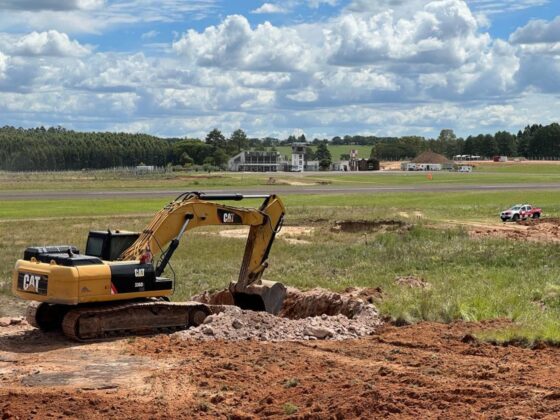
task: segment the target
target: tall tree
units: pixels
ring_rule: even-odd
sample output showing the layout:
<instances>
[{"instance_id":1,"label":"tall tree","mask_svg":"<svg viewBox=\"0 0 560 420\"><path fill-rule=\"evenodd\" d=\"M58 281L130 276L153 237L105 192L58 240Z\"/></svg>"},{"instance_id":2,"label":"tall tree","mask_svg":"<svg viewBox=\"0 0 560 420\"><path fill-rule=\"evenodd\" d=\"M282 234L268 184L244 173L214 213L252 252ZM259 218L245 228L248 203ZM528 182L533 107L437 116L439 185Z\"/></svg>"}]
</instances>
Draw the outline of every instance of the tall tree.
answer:
<instances>
[{"instance_id":1,"label":"tall tree","mask_svg":"<svg viewBox=\"0 0 560 420\"><path fill-rule=\"evenodd\" d=\"M499 131L494 136L496 141L499 155L506 156L517 156L517 140L515 136L508 132L504 131Z\"/></svg>"},{"instance_id":2,"label":"tall tree","mask_svg":"<svg viewBox=\"0 0 560 420\"><path fill-rule=\"evenodd\" d=\"M221 133L221 131L216 128L213 129L213 130L208 133L205 140L207 144L208 144L213 147L214 150L221 149L225 149L227 144L225 136Z\"/></svg>"},{"instance_id":3,"label":"tall tree","mask_svg":"<svg viewBox=\"0 0 560 420\"><path fill-rule=\"evenodd\" d=\"M232 133L229 139L228 144L228 150L234 153L239 153L242 151L247 149L249 142L246 133L242 129L238 129ZM264 146L264 141L263 144Z\"/></svg>"},{"instance_id":4,"label":"tall tree","mask_svg":"<svg viewBox=\"0 0 560 420\"><path fill-rule=\"evenodd\" d=\"M322 170L327 170L330 166L332 162L332 157L326 142L321 142L317 147L317 149L315 153L316 160L320 161L319 162L319 165Z\"/></svg>"}]
</instances>

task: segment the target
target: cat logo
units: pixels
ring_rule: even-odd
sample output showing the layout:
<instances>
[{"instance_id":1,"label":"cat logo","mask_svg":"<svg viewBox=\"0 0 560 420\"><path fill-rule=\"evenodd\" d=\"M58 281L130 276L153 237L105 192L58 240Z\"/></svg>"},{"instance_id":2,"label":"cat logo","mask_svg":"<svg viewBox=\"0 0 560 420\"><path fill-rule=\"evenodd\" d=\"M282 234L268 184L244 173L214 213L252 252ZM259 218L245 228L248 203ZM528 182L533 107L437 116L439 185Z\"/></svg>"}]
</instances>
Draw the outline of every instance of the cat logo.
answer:
<instances>
[{"instance_id":1,"label":"cat logo","mask_svg":"<svg viewBox=\"0 0 560 420\"><path fill-rule=\"evenodd\" d=\"M242 220L241 216L234 212L223 209L218 209L217 212L218 218L221 223L226 224L242 224Z\"/></svg>"},{"instance_id":2,"label":"cat logo","mask_svg":"<svg viewBox=\"0 0 560 420\"><path fill-rule=\"evenodd\" d=\"M224 212L222 216L223 217L222 221L224 222L222 223L235 223L235 213Z\"/></svg>"},{"instance_id":3,"label":"cat logo","mask_svg":"<svg viewBox=\"0 0 560 420\"><path fill-rule=\"evenodd\" d=\"M35 293L38 293L39 289L39 282L41 278L41 276L37 275L25 274L23 277L23 288L26 292L27 291L32 288Z\"/></svg>"},{"instance_id":4,"label":"cat logo","mask_svg":"<svg viewBox=\"0 0 560 420\"><path fill-rule=\"evenodd\" d=\"M135 277L144 277L145 275L145 269L141 268L139 269L135 269Z\"/></svg>"}]
</instances>

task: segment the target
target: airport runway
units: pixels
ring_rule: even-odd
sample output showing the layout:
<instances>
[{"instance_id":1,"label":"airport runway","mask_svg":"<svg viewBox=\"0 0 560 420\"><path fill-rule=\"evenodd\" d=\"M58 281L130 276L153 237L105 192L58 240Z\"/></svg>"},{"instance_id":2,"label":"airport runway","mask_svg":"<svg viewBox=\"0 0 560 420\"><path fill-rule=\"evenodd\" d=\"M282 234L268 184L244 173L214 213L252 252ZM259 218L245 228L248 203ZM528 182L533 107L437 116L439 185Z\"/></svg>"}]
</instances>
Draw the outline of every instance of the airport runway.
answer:
<instances>
[{"instance_id":1,"label":"airport runway","mask_svg":"<svg viewBox=\"0 0 560 420\"><path fill-rule=\"evenodd\" d=\"M299 194L365 194L415 192L452 192L475 191L504 191L527 190L560 190L560 183L556 184L515 184L481 185L446 185L390 186L386 187L380 186L318 186L304 187L282 186L267 186L251 188L236 188L213 190L201 190L210 193L218 194L229 193L252 194L269 194L273 193L286 195ZM0 191L0 200L35 200L108 199L160 198L167 198L171 199L186 191L185 190L125 190L91 191Z\"/></svg>"}]
</instances>

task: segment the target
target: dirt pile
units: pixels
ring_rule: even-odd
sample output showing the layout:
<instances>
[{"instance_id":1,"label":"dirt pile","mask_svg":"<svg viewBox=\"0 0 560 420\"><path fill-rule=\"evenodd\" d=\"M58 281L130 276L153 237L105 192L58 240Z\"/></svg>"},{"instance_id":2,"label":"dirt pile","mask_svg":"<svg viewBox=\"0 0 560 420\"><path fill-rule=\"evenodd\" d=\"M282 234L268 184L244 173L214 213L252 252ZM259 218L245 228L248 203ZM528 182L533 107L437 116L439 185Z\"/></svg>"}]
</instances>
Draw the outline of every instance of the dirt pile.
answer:
<instances>
[{"instance_id":1,"label":"dirt pile","mask_svg":"<svg viewBox=\"0 0 560 420\"><path fill-rule=\"evenodd\" d=\"M25 322L23 317L11 317L13 318L7 317L3 317L1 318L0 319L0 327L8 327L10 326L19 325Z\"/></svg>"},{"instance_id":2,"label":"dirt pile","mask_svg":"<svg viewBox=\"0 0 560 420\"><path fill-rule=\"evenodd\" d=\"M305 292L290 288L279 317L267 313L243 310L233 306L226 306L223 312L209 316L202 326L177 333L177 337L206 340L213 339L238 340L285 341L327 339L339 340L352 339L373 334L382 323L377 310L370 302L380 293L377 289L350 289L343 294L339 294L320 289L315 289ZM230 305L233 300L228 291L221 291L213 294L205 293L192 299L211 304Z\"/></svg>"},{"instance_id":3,"label":"dirt pile","mask_svg":"<svg viewBox=\"0 0 560 420\"><path fill-rule=\"evenodd\" d=\"M427 281L422 278L414 276L400 276L395 278L395 283L401 286L412 288L430 289L431 285Z\"/></svg>"},{"instance_id":4,"label":"dirt pile","mask_svg":"<svg viewBox=\"0 0 560 420\"><path fill-rule=\"evenodd\" d=\"M374 289L348 288L343 294L336 293L323 289L317 288L306 292L302 292L294 288L288 288L287 295L280 313L281 317L293 319L300 319L325 315L329 316L333 316L341 314L348 318L358 318L370 315L370 310L375 308L371 305L373 302L372 296L379 297L380 289Z\"/></svg>"},{"instance_id":5,"label":"dirt pile","mask_svg":"<svg viewBox=\"0 0 560 420\"><path fill-rule=\"evenodd\" d=\"M556 218L547 218L545 219L524 221L516 223L511 223L496 225L473 224L468 226L471 236L476 237L491 237L506 238L516 240L524 240L542 242L560 242L560 219Z\"/></svg>"},{"instance_id":6,"label":"dirt pile","mask_svg":"<svg viewBox=\"0 0 560 420\"><path fill-rule=\"evenodd\" d=\"M287 242L293 244L307 244L312 243L306 239L313 235L315 231L315 227L305 226L283 226L281 230L278 232L276 237L286 241ZM249 227L240 227L242 228L228 229L217 232L201 232L201 234L210 235L218 235L225 238L247 239L249 231Z\"/></svg>"},{"instance_id":7,"label":"dirt pile","mask_svg":"<svg viewBox=\"0 0 560 420\"><path fill-rule=\"evenodd\" d=\"M359 233L368 233L399 232L403 232L411 229L412 225L399 220L377 220L373 221L369 220L347 220L343 221L336 221L334 225L330 230L334 232Z\"/></svg>"}]
</instances>

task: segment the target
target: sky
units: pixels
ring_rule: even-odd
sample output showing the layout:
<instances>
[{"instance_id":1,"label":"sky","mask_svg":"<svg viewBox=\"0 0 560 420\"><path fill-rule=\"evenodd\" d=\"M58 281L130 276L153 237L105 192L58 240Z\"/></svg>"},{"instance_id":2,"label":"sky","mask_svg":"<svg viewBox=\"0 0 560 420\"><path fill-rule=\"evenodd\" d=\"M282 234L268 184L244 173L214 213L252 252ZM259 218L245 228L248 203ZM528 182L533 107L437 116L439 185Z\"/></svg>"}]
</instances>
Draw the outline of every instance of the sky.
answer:
<instances>
[{"instance_id":1,"label":"sky","mask_svg":"<svg viewBox=\"0 0 560 420\"><path fill-rule=\"evenodd\" d=\"M202 137L214 127L228 134L241 127L252 137L280 137L303 133L309 138L325 138L348 134L387 136L418 135L434 138L443 128L451 128L460 136L505 130L516 132L528 124L560 121L560 0L246 0L0 0L0 124L19 127L58 126L80 131L110 131L139 132L168 137Z\"/></svg>"}]
</instances>

